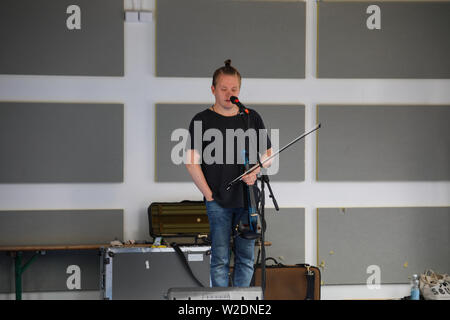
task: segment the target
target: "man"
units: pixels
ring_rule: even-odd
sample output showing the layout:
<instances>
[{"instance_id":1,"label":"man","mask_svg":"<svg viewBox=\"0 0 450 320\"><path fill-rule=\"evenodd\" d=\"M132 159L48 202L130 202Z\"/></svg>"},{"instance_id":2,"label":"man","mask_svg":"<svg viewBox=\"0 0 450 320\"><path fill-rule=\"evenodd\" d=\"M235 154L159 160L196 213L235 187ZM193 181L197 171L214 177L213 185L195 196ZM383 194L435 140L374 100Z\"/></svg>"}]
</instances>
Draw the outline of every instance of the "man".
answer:
<instances>
[{"instance_id":1,"label":"man","mask_svg":"<svg viewBox=\"0 0 450 320\"><path fill-rule=\"evenodd\" d=\"M186 166L195 184L204 196L210 226L211 246L212 255L211 260L211 279L213 287L227 287L229 282L230 242L232 234L234 237L234 247L235 259L233 285L237 287L249 287L253 273L255 240L248 240L234 234L239 221L248 221L248 186L255 185L259 168L243 177L242 181L232 186L230 190L226 190L227 184L235 178L244 172L243 159L240 159L243 150L238 150L235 142L236 136L227 135L227 130L233 129L237 132L247 131L247 124L251 124L248 128L258 131L265 129L264 124L258 113L250 109L248 114L240 114L239 108L230 101L230 96L239 96L241 84L241 75L231 64L231 60L226 60L224 66L216 70L213 76L211 91L215 98L215 102L213 106L195 115L190 124L191 146L187 151L187 162ZM203 150L208 149L208 145L220 141L209 141L203 137L199 137L195 129L196 123L201 125L201 135L210 130L221 133L223 149L214 151L219 154L223 150L222 161L208 161L203 154ZM264 143L264 150L258 150L262 155L261 162L272 154L270 142L266 135ZM252 141L259 146L262 141ZM263 167L269 167L269 160ZM227 138L234 140L227 142ZM216 159L215 154L210 157ZM195 148L200 145L201 149ZM229 163L230 158L234 161Z\"/></svg>"}]
</instances>

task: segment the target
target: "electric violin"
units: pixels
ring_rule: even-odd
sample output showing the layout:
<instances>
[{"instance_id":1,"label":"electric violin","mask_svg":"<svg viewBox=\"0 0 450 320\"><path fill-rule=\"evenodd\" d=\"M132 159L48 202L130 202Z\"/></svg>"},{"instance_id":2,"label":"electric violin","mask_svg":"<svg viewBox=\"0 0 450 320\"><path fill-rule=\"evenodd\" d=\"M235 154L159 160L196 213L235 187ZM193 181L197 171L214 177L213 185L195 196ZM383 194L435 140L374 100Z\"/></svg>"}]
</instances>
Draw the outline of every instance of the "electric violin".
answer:
<instances>
[{"instance_id":1,"label":"electric violin","mask_svg":"<svg viewBox=\"0 0 450 320\"><path fill-rule=\"evenodd\" d=\"M248 225L241 223L239 226L239 232L241 237L252 240L260 237L260 234L257 232L258 228L258 206L259 190L255 181L255 184L251 185L244 184L247 191L248 209ZM246 172L250 167L248 156L245 150L243 150L244 162Z\"/></svg>"}]
</instances>

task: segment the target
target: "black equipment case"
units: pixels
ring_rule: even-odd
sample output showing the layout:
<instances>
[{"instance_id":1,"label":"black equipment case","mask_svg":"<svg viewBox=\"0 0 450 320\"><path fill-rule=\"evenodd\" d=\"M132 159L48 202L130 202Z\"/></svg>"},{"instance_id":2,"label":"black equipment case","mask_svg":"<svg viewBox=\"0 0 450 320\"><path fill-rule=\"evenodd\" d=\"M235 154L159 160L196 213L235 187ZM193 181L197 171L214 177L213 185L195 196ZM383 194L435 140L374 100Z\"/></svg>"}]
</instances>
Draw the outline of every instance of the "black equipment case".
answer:
<instances>
[{"instance_id":1,"label":"black equipment case","mask_svg":"<svg viewBox=\"0 0 450 320\"><path fill-rule=\"evenodd\" d=\"M101 298L109 300L138 300L142 299L161 300L167 299L167 294L170 289L176 287L195 288L209 286L210 252L210 246L191 246L171 248L154 248L134 246L132 247L109 247L101 248L100 269L100 284Z\"/></svg>"}]
</instances>

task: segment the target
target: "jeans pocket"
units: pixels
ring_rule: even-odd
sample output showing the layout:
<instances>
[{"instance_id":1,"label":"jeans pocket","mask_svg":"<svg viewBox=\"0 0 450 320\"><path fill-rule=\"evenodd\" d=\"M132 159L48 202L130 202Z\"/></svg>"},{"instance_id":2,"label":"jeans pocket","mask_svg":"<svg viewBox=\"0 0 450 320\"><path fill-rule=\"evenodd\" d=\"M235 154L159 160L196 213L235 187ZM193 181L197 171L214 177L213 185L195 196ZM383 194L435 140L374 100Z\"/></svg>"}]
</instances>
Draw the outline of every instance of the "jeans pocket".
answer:
<instances>
[{"instance_id":1,"label":"jeans pocket","mask_svg":"<svg viewBox=\"0 0 450 320\"><path fill-rule=\"evenodd\" d=\"M209 201L205 199L205 205L207 206L215 202L215 200L214 199L210 201Z\"/></svg>"}]
</instances>

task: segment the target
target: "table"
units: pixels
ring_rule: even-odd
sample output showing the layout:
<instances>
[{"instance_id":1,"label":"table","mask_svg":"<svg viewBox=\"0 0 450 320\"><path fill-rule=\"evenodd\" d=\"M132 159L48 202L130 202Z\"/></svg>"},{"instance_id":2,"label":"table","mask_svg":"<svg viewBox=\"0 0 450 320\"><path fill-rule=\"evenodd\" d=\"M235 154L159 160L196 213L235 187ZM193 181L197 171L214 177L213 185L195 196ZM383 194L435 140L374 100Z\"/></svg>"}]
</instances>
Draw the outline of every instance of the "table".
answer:
<instances>
[{"instance_id":1,"label":"table","mask_svg":"<svg viewBox=\"0 0 450 320\"><path fill-rule=\"evenodd\" d=\"M15 270L15 290L16 300L22 300L22 275L29 266L35 261L39 254L46 251L55 250L98 250L102 247L107 247L111 244L94 244L82 245L76 244L78 245L47 245L35 246L37 245L29 246L0 246L0 252L9 252L11 256L14 260ZM36 251L36 253L27 261L23 264L22 257L24 251Z\"/></svg>"},{"instance_id":2,"label":"table","mask_svg":"<svg viewBox=\"0 0 450 320\"><path fill-rule=\"evenodd\" d=\"M109 244L84 244L62 245L40 245L18 246L0 246L0 252L9 252L14 261L15 269L15 292L16 300L22 300L22 275L25 271L36 259L42 252L54 250L100 250L100 248L109 247L115 247L108 243ZM123 248L144 247L152 247L154 244L125 244L117 247ZM35 251L36 253L27 261L23 264L22 257L24 251ZM265 246L270 246L271 242L265 242ZM256 246L261 245L260 241L257 241Z\"/></svg>"}]
</instances>

